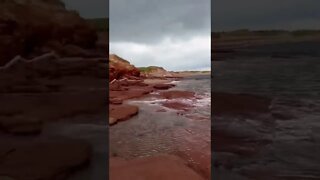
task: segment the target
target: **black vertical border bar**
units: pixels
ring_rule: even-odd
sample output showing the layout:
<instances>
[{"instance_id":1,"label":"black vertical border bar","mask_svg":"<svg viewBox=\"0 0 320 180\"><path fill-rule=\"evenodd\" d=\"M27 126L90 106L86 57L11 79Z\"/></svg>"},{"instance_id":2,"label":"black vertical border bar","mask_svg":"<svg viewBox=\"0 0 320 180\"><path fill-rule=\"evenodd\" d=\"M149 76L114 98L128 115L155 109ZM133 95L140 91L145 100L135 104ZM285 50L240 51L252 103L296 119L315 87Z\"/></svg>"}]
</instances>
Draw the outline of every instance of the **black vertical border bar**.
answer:
<instances>
[{"instance_id":1,"label":"black vertical border bar","mask_svg":"<svg viewBox=\"0 0 320 180\"><path fill-rule=\"evenodd\" d=\"M106 99L107 103L106 110L106 116L107 138L106 143L107 141L106 149L107 147L106 154L107 152L106 167L106 179L109 180L109 148L110 150L109 143L109 46L110 48L109 41L110 43L109 39L110 35L109 33L110 25L110 0L106 0L107 2L107 15L108 21L106 25L108 28L108 34L107 32L108 38L107 37L108 41L107 43L108 45L106 52L107 63L106 68L107 77L106 82L107 89L108 91L106 93Z\"/></svg>"}]
</instances>

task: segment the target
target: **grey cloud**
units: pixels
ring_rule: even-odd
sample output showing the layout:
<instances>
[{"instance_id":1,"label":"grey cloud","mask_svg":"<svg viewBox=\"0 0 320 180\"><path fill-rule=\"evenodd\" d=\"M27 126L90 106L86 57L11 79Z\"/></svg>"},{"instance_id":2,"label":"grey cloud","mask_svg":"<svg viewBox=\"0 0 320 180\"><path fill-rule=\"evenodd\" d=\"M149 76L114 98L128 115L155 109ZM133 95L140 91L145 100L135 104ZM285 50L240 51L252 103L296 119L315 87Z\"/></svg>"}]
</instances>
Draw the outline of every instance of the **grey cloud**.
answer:
<instances>
[{"instance_id":1,"label":"grey cloud","mask_svg":"<svg viewBox=\"0 0 320 180\"><path fill-rule=\"evenodd\" d=\"M206 69L210 69L210 45L211 21L210 0L109 0L90 0L85 1L77 0L64 0L68 8L77 10L84 17L90 18L99 17L104 17L109 13L109 26L110 52L115 53L124 58L130 60L130 62L137 66L141 66L156 65L165 67L169 70Z\"/></svg>"},{"instance_id":2,"label":"grey cloud","mask_svg":"<svg viewBox=\"0 0 320 180\"><path fill-rule=\"evenodd\" d=\"M77 10L82 17L89 18L101 18L108 17L109 13L109 0L62 0L66 5L66 6L68 9Z\"/></svg>"},{"instance_id":3,"label":"grey cloud","mask_svg":"<svg viewBox=\"0 0 320 180\"><path fill-rule=\"evenodd\" d=\"M214 0L212 4L212 12L213 18L212 29L213 31L226 30L231 30L243 28L256 29L297 29L310 28L312 29L320 27L319 23L312 23L320 20L320 13L319 9L320 5L320 1L316 0L240 0Z\"/></svg>"},{"instance_id":4,"label":"grey cloud","mask_svg":"<svg viewBox=\"0 0 320 180\"><path fill-rule=\"evenodd\" d=\"M210 32L211 25L210 24L210 0L132 0L110 0L110 41L125 41L149 43L155 43L165 37L170 36L176 38L188 38L196 34L201 34Z\"/></svg>"},{"instance_id":5,"label":"grey cloud","mask_svg":"<svg viewBox=\"0 0 320 180\"><path fill-rule=\"evenodd\" d=\"M110 41L110 52L115 53L129 60L133 64L137 66L150 66L152 65L161 66L169 70L179 70L210 69L210 47L211 23L210 0L110 0L110 17L109 21Z\"/></svg>"}]
</instances>

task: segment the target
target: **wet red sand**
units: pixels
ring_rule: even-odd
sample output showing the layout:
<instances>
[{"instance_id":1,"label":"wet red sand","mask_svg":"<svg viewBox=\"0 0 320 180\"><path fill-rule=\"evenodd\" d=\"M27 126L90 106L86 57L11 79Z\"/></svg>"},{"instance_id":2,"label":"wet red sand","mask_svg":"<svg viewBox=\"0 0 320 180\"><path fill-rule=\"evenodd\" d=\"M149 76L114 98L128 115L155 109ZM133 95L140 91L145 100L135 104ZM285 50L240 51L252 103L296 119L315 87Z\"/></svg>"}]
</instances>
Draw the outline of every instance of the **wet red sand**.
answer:
<instances>
[{"instance_id":1,"label":"wet red sand","mask_svg":"<svg viewBox=\"0 0 320 180\"><path fill-rule=\"evenodd\" d=\"M110 179L113 180L157 180L155 179L164 180L168 180L172 179L179 180L203 180L203 178L185 165L184 160L180 159L175 156L165 155L156 156L147 158L139 158L132 160L128 161L120 158L110 158Z\"/></svg>"},{"instance_id":2,"label":"wet red sand","mask_svg":"<svg viewBox=\"0 0 320 180\"><path fill-rule=\"evenodd\" d=\"M178 151L176 152L176 156L177 155L188 161L188 165L198 172L200 174L206 179L210 179L211 175L211 144L209 127L206 132L202 129L199 131L194 131L194 128L180 128L175 131L174 136L178 137L182 137L183 140L178 143L177 142L178 147Z\"/></svg>"},{"instance_id":3,"label":"wet red sand","mask_svg":"<svg viewBox=\"0 0 320 180\"><path fill-rule=\"evenodd\" d=\"M123 129L131 128L129 131L125 132L118 138L114 133L113 129L111 129L111 146L117 149L117 154L112 154L118 156L127 158L130 160L123 166L114 165L114 172L112 168L113 173L121 171L128 173L133 177L141 177L141 179L147 177L154 177L150 179L161 179L162 176L156 176L155 173L168 172L169 178L163 178L166 179L175 179L179 180L190 179L189 176L181 176L171 172L171 175L167 169L167 168L179 170L180 172L189 171L188 169L191 169L203 179L209 180L211 176L211 151L210 128L210 120L202 121L203 122L190 119L183 118L183 124L179 126L172 126L167 130L160 130L162 129L161 125L152 126L148 124L153 122L143 117L144 118L139 119L139 122L133 123L137 119L133 119L114 126L122 126L120 132L126 131ZM183 167L174 165L174 163L169 166L166 165L167 159L160 154L169 154L181 158L185 165ZM141 175L143 166L154 166L161 171L150 170L151 175ZM137 158L142 158L146 163L141 164L136 162ZM159 112L154 116L159 116L170 112ZM142 122L145 122L145 128L138 127ZM138 156L145 153L152 156ZM158 158L158 162L153 162L154 158ZM161 117L157 119L152 121L161 121ZM137 157L130 157L135 154L139 154ZM129 125L123 126L125 123L132 123ZM174 115L178 117L176 114L171 114L172 119ZM116 142L121 142L121 144L114 143ZM137 138L141 139L138 141L135 139ZM197 123L203 123L198 125ZM110 163L116 163L118 161Z\"/></svg>"}]
</instances>

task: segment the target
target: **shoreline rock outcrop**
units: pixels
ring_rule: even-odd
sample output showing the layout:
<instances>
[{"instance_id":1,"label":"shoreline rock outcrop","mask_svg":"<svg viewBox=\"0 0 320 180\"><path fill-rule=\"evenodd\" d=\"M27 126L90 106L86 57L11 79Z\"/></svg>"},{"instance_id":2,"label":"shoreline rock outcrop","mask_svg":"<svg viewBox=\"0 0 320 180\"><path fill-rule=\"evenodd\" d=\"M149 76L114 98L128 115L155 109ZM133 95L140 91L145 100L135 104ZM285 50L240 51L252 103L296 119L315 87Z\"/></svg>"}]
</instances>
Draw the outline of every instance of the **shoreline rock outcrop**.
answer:
<instances>
[{"instance_id":1,"label":"shoreline rock outcrop","mask_svg":"<svg viewBox=\"0 0 320 180\"><path fill-rule=\"evenodd\" d=\"M109 57L109 82L113 81L115 79L120 79L125 77L130 78L137 79L139 76L140 78L140 72L135 66L131 65L129 61L125 60L122 58L114 54L110 54Z\"/></svg>"},{"instance_id":2,"label":"shoreline rock outcrop","mask_svg":"<svg viewBox=\"0 0 320 180\"><path fill-rule=\"evenodd\" d=\"M166 99L172 99L183 98L190 99L195 98L195 93L190 91L185 91L174 90L170 91L164 91L159 94Z\"/></svg>"},{"instance_id":3,"label":"shoreline rock outcrop","mask_svg":"<svg viewBox=\"0 0 320 180\"><path fill-rule=\"evenodd\" d=\"M152 87L156 88L154 89L165 90L169 89L175 86L174 84L157 84Z\"/></svg>"},{"instance_id":4,"label":"shoreline rock outcrop","mask_svg":"<svg viewBox=\"0 0 320 180\"><path fill-rule=\"evenodd\" d=\"M132 117L137 114L138 114L139 110L140 109L136 106L130 105L124 104L126 105L109 105L109 124L115 124L116 122L126 120Z\"/></svg>"},{"instance_id":5,"label":"shoreline rock outcrop","mask_svg":"<svg viewBox=\"0 0 320 180\"><path fill-rule=\"evenodd\" d=\"M92 150L91 146L87 142L70 140L46 140L48 141L22 142L15 142L1 143L0 150L1 155L0 174L0 179L2 179L4 175L9 178L22 180L39 179L64 179L76 169L87 165L90 161Z\"/></svg>"}]
</instances>

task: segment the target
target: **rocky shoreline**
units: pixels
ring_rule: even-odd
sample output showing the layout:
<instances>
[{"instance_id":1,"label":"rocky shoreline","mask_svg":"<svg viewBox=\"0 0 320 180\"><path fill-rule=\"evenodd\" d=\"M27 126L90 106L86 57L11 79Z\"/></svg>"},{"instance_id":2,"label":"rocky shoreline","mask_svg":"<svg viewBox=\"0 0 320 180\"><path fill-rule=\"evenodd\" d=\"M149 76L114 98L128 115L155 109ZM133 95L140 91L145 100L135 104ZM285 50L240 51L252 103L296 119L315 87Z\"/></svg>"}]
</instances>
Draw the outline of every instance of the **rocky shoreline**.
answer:
<instances>
[{"instance_id":1,"label":"rocky shoreline","mask_svg":"<svg viewBox=\"0 0 320 180\"><path fill-rule=\"evenodd\" d=\"M139 108L135 106L125 103L125 101L135 99L141 98L145 96L150 96L150 93L160 91L159 95L152 95L157 97L160 99L171 99L182 98L189 99L195 98L195 94L193 92L183 91L162 91L167 90L175 86L174 84L171 84L169 79L166 80L162 79L155 79L135 80L131 80L123 79L118 81L114 81L110 83L109 96L109 124L112 125L119 121L126 120L135 115L139 112ZM168 107L172 109L181 109L181 107L187 107L189 105L166 102L162 106ZM169 82L167 83L163 83L159 84L159 80L161 82Z\"/></svg>"},{"instance_id":2,"label":"rocky shoreline","mask_svg":"<svg viewBox=\"0 0 320 180\"><path fill-rule=\"evenodd\" d=\"M109 86L109 124L111 127L121 125L122 121L131 121L130 119L139 114L140 107L131 103L132 100L139 102L140 99L149 98L155 98L162 102L160 103L163 108L153 109L158 113L162 113L167 112L167 108L177 111L178 112L171 118L175 118L174 116L187 116L187 112L194 108L192 105L176 100L181 99L192 100L197 98L195 92L180 90L169 90L176 86L171 82L181 80L185 77L189 77L197 74L197 72L180 74L166 71L162 68L157 69L155 66L152 72L139 74L137 69L127 61L120 59L118 56L112 55L108 59L112 61L112 68L110 77L117 77L117 73L119 78L110 79ZM186 155L157 155L149 157L137 158L126 160L122 158L114 156L110 153L110 169L111 177L115 179L130 179L134 178L159 179L164 178L166 179L174 177L180 179L210 179L210 161L209 161L200 165L209 169L206 170L200 170L195 167L190 168L185 156ZM127 173L120 175L118 171ZM163 172L161 176L157 176L159 172ZM199 154L192 156L195 157L199 157ZM113 136L112 132L109 136ZM189 146L188 142L185 146ZM208 161L211 158L207 157Z\"/></svg>"},{"instance_id":3,"label":"rocky shoreline","mask_svg":"<svg viewBox=\"0 0 320 180\"><path fill-rule=\"evenodd\" d=\"M138 113L139 108L131 105L126 104L125 101L132 99L135 99L150 95L150 93L157 91L161 91L157 98L164 99L169 99L184 98L189 99L196 98L194 92L182 91L163 91L174 87L175 85L171 83L172 81L179 80L183 78L200 74L204 74L206 73L192 72L182 72L184 73L169 72L160 67L153 66L151 71L147 72L142 72L137 68L129 63L129 61L123 59L116 55L113 54L109 56L110 65L109 76L109 124L112 125L119 121L127 120ZM174 109L179 109L183 106L187 107L187 105L181 104L165 102L164 106Z\"/></svg>"}]
</instances>

